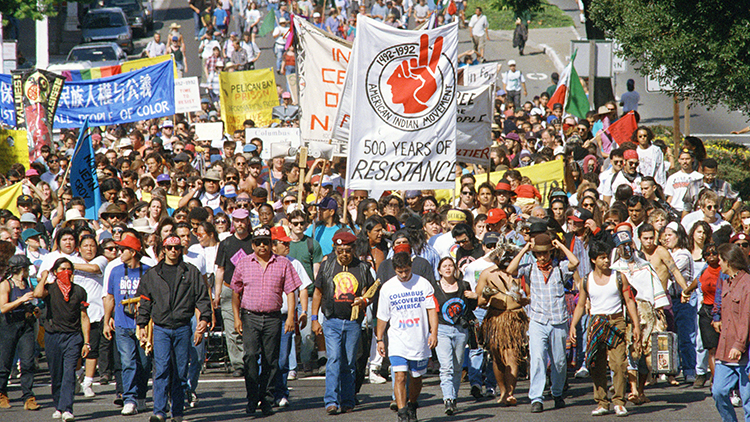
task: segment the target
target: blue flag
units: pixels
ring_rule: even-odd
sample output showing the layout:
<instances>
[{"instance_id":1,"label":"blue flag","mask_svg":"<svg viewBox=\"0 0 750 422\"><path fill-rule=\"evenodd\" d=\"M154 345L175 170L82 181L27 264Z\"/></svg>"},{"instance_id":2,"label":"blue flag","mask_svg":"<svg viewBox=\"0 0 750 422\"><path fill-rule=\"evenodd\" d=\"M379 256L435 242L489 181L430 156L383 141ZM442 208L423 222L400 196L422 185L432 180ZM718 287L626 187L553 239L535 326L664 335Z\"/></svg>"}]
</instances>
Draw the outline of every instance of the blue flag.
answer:
<instances>
[{"instance_id":1,"label":"blue flag","mask_svg":"<svg viewBox=\"0 0 750 422\"><path fill-rule=\"evenodd\" d=\"M70 180L72 191L74 197L80 197L84 199L86 208L85 218L91 220L98 220L98 212L101 205L101 199L98 178L96 173L95 158L89 127L88 119L87 118L80 132L73 156L70 163Z\"/></svg>"}]
</instances>

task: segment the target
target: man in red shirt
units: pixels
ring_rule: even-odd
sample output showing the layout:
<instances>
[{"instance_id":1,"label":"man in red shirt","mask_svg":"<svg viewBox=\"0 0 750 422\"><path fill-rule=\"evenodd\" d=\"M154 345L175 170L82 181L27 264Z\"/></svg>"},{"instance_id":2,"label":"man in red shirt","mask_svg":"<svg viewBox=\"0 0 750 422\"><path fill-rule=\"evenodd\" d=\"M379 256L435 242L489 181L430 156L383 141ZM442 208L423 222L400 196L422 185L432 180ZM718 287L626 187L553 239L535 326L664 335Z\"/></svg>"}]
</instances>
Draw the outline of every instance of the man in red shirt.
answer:
<instances>
[{"instance_id":1,"label":"man in red shirt","mask_svg":"<svg viewBox=\"0 0 750 422\"><path fill-rule=\"evenodd\" d=\"M253 253L241 259L236 266L231 282L233 292L232 301L235 329L243 337L245 383L248 402L245 412L253 416L260 400L263 416L273 415L272 406L274 402L275 379L278 368L282 322L282 294L287 294L287 303L295 303L294 291L302 284L299 277L288 258L273 254L271 250L271 232L267 226L260 226L253 231ZM294 330L295 308L290 306L284 326L285 333ZM262 367L257 366L260 356Z\"/></svg>"}]
</instances>

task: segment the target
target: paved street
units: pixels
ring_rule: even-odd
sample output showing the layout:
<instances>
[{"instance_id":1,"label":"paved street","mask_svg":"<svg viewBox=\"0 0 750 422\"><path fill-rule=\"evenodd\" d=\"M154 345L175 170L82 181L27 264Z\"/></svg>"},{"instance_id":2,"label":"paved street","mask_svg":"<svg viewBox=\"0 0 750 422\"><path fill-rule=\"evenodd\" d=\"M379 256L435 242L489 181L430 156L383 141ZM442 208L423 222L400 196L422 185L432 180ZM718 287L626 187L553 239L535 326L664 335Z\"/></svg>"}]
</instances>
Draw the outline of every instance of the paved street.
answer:
<instances>
[{"instance_id":1,"label":"paved street","mask_svg":"<svg viewBox=\"0 0 750 422\"><path fill-rule=\"evenodd\" d=\"M547 410L541 414L531 414L527 393L528 381L520 381L518 392L519 406L512 408L500 408L490 399L479 402L470 397L468 384L462 384L458 403L459 412L451 417L444 415L438 375L428 375L420 400L419 418L424 421L457 421L490 420L579 422L592 419L590 412L594 407L591 379L570 379L571 386L566 394L567 408L563 410ZM264 420L271 421L303 422L329 420L364 421L385 421L396 420L396 415L388 409L390 398L390 384L364 385L359 396L361 403L352 414L331 417L326 414L323 405L324 377L312 377L289 382L291 389L291 406ZM708 387L698 391L689 386L667 387L665 382L646 391L653 402L639 407L628 404L630 415L629 420L646 421L708 421L719 420ZM186 416L187 421L215 421L246 420L244 381L224 374L219 369L210 369L202 377L198 390L200 402L196 408L187 411ZM95 384L94 389L98 396L93 399L86 399L81 395L76 396L74 406L77 421L100 420L116 422L123 421L146 420L148 415L123 417L112 403L114 396L114 385L101 386ZM43 409L37 412L24 411L20 402L20 388L17 381L10 386L9 394L13 408L0 411L0 421L49 421L52 411L47 371L41 376L37 376L36 395ZM600 420L615 420L614 415L599 418ZM554 405L549 399L544 405L549 409ZM152 404L150 391L147 404ZM743 417L740 409L737 416Z\"/></svg>"}]
</instances>

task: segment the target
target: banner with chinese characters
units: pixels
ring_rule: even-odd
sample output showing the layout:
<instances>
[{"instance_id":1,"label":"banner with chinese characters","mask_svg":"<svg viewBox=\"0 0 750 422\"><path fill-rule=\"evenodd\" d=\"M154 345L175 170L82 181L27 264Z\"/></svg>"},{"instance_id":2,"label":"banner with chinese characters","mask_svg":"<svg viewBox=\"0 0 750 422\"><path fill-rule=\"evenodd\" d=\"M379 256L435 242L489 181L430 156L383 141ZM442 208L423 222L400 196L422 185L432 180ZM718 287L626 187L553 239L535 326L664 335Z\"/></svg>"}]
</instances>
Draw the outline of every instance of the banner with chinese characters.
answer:
<instances>
[{"instance_id":1,"label":"banner with chinese characters","mask_svg":"<svg viewBox=\"0 0 750 422\"><path fill-rule=\"evenodd\" d=\"M175 114L175 87L171 60L126 73L98 79L65 83L60 93L58 107L54 117L54 128L80 128L88 117L91 126L101 126L125 123L167 116ZM11 75L0 74L0 115L2 122L10 126L16 126Z\"/></svg>"},{"instance_id":2,"label":"banner with chinese characters","mask_svg":"<svg viewBox=\"0 0 750 422\"><path fill-rule=\"evenodd\" d=\"M35 160L40 157L42 146L50 146L52 139L52 130L53 122L63 86L65 81L63 77L54 73L39 69L28 69L30 70L13 71L12 76L14 105L16 113L15 118L15 126L20 129L25 128L31 137L33 148L30 152L30 160Z\"/></svg>"},{"instance_id":3,"label":"banner with chinese characters","mask_svg":"<svg viewBox=\"0 0 750 422\"><path fill-rule=\"evenodd\" d=\"M386 184L389 189L436 189L452 187L455 181L457 92L456 71L458 36L457 22L427 31L411 31L399 30L359 14L354 50L358 51L355 66L348 71L354 81L351 114L350 137L346 182L349 189L382 189Z\"/></svg>"}]
</instances>

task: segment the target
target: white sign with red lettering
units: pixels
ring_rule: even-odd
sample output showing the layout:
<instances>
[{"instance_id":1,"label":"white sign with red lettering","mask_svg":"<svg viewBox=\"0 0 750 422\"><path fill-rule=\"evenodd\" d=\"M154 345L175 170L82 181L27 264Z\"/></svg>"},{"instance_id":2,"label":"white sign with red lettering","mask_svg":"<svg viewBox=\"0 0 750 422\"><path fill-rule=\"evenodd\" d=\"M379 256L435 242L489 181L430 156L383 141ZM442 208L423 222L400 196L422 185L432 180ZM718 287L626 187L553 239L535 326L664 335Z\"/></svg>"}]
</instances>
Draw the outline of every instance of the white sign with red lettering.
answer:
<instances>
[{"instance_id":1,"label":"white sign with red lettering","mask_svg":"<svg viewBox=\"0 0 750 422\"><path fill-rule=\"evenodd\" d=\"M455 183L456 149L456 99L457 93L456 72L458 33L457 22L431 30L413 31L396 29L360 14L357 18L357 36L355 40L356 62L350 73L353 79L349 153L347 168L347 187L353 189L378 189L386 186L390 189L429 189L452 188Z\"/></svg>"},{"instance_id":2,"label":"white sign with red lettering","mask_svg":"<svg viewBox=\"0 0 750 422\"><path fill-rule=\"evenodd\" d=\"M456 132L457 146L456 159L462 162L480 164L487 166L489 161L489 151L492 144L491 136L492 110L491 84L481 87L471 87L459 86L457 101L457 128Z\"/></svg>"},{"instance_id":3,"label":"white sign with red lettering","mask_svg":"<svg viewBox=\"0 0 750 422\"><path fill-rule=\"evenodd\" d=\"M295 16L294 21L296 34L299 40L297 55L297 62L299 78L299 104L303 112L300 119L300 124L303 142L323 142L327 143L331 140L337 110L343 93L344 83L352 52L351 44L341 39L325 33L312 25L302 18ZM334 155L346 155L347 142L333 142L336 147Z\"/></svg>"},{"instance_id":4,"label":"white sign with red lettering","mask_svg":"<svg viewBox=\"0 0 750 422\"><path fill-rule=\"evenodd\" d=\"M175 79L175 114L199 111L201 110L200 95L199 83L197 77L186 77Z\"/></svg>"}]
</instances>

